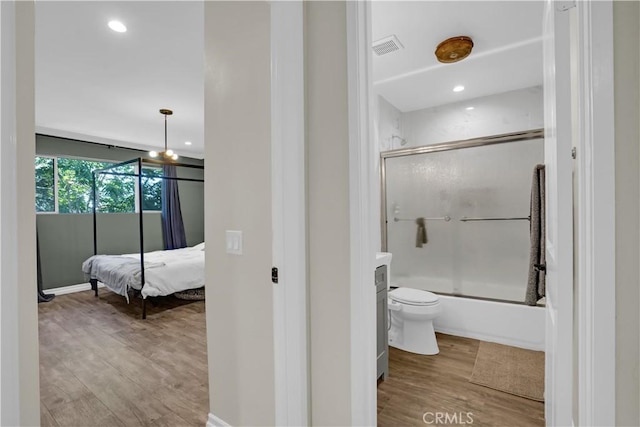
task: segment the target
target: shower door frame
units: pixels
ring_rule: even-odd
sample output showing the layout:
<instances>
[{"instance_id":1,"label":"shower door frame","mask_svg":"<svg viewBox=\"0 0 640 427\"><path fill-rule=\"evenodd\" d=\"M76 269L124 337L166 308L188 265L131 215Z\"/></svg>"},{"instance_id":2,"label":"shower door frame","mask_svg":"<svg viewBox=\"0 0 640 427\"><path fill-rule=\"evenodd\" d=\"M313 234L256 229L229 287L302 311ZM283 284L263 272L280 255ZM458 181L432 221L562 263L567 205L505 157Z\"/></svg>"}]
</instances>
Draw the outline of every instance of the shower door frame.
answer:
<instances>
[{"instance_id":1,"label":"shower door frame","mask_svg":"<svg viewBox=\"0 0 640 427\"><path fill-rule=\"evenodd\" d=\"M386 182L386 160L392 158L403 157L415 155L454 150L477 147L539 139L544 139L544 129L534 129L526 131L515 132L476 138L435 144L409 148L386 151L380 153L380 184L381 192L380 196L381 202L380 222L382 249L384 252L388 252L387 224L388 225L387 211ZM454 294L457 296L468 298L519 304L517 301L500 300L489 298L469 296Z\"/></svg>"}]
</instances>

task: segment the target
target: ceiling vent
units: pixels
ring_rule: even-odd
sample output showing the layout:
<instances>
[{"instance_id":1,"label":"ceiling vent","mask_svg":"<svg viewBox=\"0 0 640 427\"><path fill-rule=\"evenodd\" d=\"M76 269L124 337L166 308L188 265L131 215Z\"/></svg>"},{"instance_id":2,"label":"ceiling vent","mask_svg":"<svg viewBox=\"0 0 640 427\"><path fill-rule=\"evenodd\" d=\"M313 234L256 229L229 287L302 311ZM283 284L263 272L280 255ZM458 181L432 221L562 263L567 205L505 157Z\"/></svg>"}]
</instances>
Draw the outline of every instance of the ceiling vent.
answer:
<instances>
[{"instance_id":1,"label":"ceiling vent","mask_svg":"<svg viewBox=\"0 0 640 427\"><path fill-rule=\"evenodd\" d=\"M374 52L377 56L381 56L404 48L403 46L395 35L392 35L373 42L373 46L372 47Z\"/></svg>"}]
</instances>

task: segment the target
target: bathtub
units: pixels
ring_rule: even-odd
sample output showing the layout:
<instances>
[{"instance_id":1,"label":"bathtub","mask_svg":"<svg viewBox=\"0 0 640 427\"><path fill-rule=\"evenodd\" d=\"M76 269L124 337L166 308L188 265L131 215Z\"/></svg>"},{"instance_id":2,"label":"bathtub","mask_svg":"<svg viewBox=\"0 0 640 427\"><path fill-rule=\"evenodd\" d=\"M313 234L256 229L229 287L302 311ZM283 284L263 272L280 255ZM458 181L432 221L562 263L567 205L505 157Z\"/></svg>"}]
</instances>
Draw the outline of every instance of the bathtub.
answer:
<instances>
[{"instance_id":1,"label":"bathtub","mask_svg":"<svg viewBox=\"0 0 640 427\"><path fill-rule=\"evenodd\" d=\"M471 338L534 350L545 350L545 308L511 303L489 301L459 296L443 295L439 293L451 288L428 278L399 277L390 285L420 289L438 293L443 309L442 313L434 322L434 327L437 332L458 336Z\"/></svg>"}]
</instances>

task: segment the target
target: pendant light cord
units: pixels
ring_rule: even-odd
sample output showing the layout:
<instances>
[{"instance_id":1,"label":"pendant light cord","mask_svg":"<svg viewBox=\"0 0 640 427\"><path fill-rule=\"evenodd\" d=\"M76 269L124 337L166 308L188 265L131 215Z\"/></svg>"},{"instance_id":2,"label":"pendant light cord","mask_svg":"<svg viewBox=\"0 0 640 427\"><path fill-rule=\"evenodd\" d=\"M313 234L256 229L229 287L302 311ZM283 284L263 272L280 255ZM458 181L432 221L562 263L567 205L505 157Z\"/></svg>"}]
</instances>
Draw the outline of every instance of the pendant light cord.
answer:
<instances>
[{"instance_id":1,"label":"pendant light cord","mask_svg":"<svg viewBox=\"0 0 640 427\"><path fill-rule=\"evenodd\" d=\"M164 150L166 154L166 152L168 147L167 140L167 116L165 113L164 118L164 141Z\"/></svg>"}]
</instances>

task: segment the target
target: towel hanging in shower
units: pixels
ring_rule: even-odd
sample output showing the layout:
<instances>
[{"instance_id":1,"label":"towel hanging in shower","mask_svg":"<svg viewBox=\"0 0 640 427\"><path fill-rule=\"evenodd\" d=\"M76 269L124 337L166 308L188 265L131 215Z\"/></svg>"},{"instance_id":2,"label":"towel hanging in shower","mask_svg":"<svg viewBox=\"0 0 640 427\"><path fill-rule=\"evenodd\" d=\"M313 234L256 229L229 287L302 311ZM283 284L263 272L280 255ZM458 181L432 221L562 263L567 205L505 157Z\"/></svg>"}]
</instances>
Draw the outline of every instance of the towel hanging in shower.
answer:
<instances>
[{"instance_id":1,"label":"towel hanging in shower","mask_svg":"<svg viewBox=\"0 0 640 427\"><path fill-rule=\"evenodd\" d=\"M545 219L546 215L545 210L545 165L538 165L534 168L531 192L530 217L530 259L528 281L525 299L525 304L535 306L538 300L545 297L546 289L546 271L545 242L546 234Z\"/></svg>"},{"instance_id":2,"label":"towel hanging in shower","mask_svg":"<svg viewBox=\"0 0 640 427\"><path fill-rule=\"evenodd\" d=\"M424 243L425 245L427 242L426 225L425 218L421 217L416 219L417 228L416 245L417 248L422 248Z\"/></svg>"}]
</instances>

